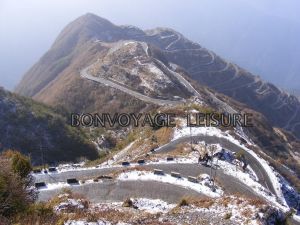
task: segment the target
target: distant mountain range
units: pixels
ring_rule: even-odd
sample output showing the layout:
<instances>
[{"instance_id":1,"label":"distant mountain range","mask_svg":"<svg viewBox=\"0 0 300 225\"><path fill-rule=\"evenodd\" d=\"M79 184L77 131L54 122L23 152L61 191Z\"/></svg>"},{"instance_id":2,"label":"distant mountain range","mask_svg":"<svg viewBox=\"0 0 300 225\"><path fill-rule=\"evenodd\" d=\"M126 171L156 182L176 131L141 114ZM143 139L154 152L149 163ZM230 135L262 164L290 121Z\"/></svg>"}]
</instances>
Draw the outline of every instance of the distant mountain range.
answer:
<instances>
[{"instance_id":1,"label":"distant mountain range","mask_svg":"<svg viewBox=\"0 0 300 225\"><path fill-rule=\"evenodd\" d=\"M17 93L27 96L51 105L64 105L68 110L80 112L105 110L112 111L118 109L129 110L125 100L130 98L128 95L109 88L105 85L100 88L95 84L82 79L78 74L82 69L98 61L100 65L95 64L94 75L104 74L105 77L129 87L140 93L161 98L183 98L188 96L189 92L184 90L182 86L168 76L159 77L155 71L163 71L164 74L168 74L168 68L172 68L197 82L234 99L263 114L274 125L285 129L300 137L300 104L297 98L282 91L271 84L264 82L258 77L251 74L238 66L223 59L214 53L187 39L181 34L173 30L165 28L160 28L144 31L132 26L117 26L106 20L92 14L86 14L68 25L61 33L50 49L25 75L16 89ZM126 44L125 40L138 42L135 52L128 52L131 48L126 49ZM146 106L143 101L137 100L135 104L130 104L130 108L140 109ZM146 62L151 66L146 70L134 70L138 63L142 64ZM143 45L149 46L149 53L156 56L154 61L143 52ZM111 57L116 53L120 57ZM127 58L126 51L129 53ZM140 56L141 60L137 61Z\"/></svg>"},{"instance_id":2,"label":"distant mountain range","mask_svg":"<svg viewBox=\"0 0 300 225\"><path fill-rule=\"evenodd\" d=\"M262 1L254 0L232 0L230 1L218 1L218 5L213 1L204 1L202 9L195 9L192 15L198 10L199 11L195 20L188 21L191 26L183 27L182 31L208 48L213 50L227 59L231 60L254 74L260 75L265 80L274 84L278 87L289 90L294 89L300 90L300 78L299 73L300 67L299 60L300 46L298 41L300 37L299 17L296 16L296 10L300 8L299 2L294 0L282 1L272 1L266 0ZM195 28L188 32L189 27Z\"/></svg>"}]
</instances>

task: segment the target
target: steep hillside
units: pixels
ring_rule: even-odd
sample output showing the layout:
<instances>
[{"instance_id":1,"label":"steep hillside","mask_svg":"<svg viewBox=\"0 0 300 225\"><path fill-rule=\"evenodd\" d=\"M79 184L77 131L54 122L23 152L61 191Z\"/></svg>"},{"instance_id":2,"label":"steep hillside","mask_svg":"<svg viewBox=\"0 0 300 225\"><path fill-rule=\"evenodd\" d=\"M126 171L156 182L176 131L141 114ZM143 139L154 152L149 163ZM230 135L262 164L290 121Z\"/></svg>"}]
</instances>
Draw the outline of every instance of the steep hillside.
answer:
<instances>
[{"instance_id":1,"label":"steep hillside","mask_svg":"<svg viewBox=\"0 0 300 225\"><path fill-rule=\"evenodd\" d=\"M94 15L88 14L70 24L60 35L51 49L32 69L38 71L43 70L43 73L35 72L27 73L17 89L19 93L32 96L36 100L55 106L61 105L71 112L106 113L125 112L145 112L158 109L159 106L170 105L180 105L193 101L219 112L251 112L255 115L253 128L245 130L256 144L265 152L276 159L287 160L290 167L297 167L297 158L294 154L299 146L299 142L289 133L282 135L275 131L273 127L285 127L285 121L289 122L287 128L294 127L293 134L299 135L296 130L299 113L296 109L299 103L293 96L289 96L272 85L263 83L259 78L220 58L213 53L186 39L180 34L172 30L162 28L145 31L129 26L116 26ZM57 61L62 60L66 55L73 58L61 72L52 73ZM44 78L48 76L52 82L45 83L37 78L32 85L26 85L27 80L36 77ZM57 56L47 61L42 60L52 51L56 52ZM62 52L75 34L76 40L68 47L68 51ZM203 84L232 97L228 97L206 88ZM274 104L270 104L272 98L277 98L276 109ZM261 83L261 90L257 91L255 87ZM40 90L34 90L34 85L41 86ZM58 56L64 54L63 58Z\"/></svg>"},{"instance_id":2,"label":"steep hillside","mask_svg":"<svg viewBox=\"0 0 300 225\"><path fill-rule=\"evenodd\" d=\"M10 148L18 150L27 155L30 155L34 164L39 164L53 162L75 161L81 157L92 159L96 158L98 155L97 151L94 145L88 141L86 134L82 130L70 127L67 122L65 115L52 108L23 97L8 92L0 88L0 151Z\"/></svg>"},{"instance_id":3,"label":"steep hillside","mask_svg":"<svg viewBox=\"0 0 300 225\"><path fill-rule=\"evenodd\" d=\"M154 46L161 51L159 57L166 66L180 67L187 76L213 89L247 105L251 108L264 114L272 124L290 131L299 138L300 134L300 104L297 98L280 90L273 85L265 82L237 66L223 59L199 45L188 40L178 33L170 29L161 28L144 31L132 26L117 26L104 19L91 14L86 14L68 25L59 36L51 48L28 72L21 81L16 90L20 94L33 97L38 100L54 105L61 104L66 104L69 109L77 111L103 109L100 105L105 105L108 100L116 105L122 105L123 101L119 102L118 98L103 100L103 96L109 95L105 84L101 89L102 97L98 94L100 89L78 76L79 71L99 59L104 60L100 69L105 70L105 74L112 79L119 79L119 82L130 82L130 86L139 91L148 95L166 95L168 89L152 91L142 83L145 77L140 81L140 76L127 76L128 71L120 68L124 63L130 70L130 65L135 67L138 62L134 57L126 59L122 51L128 52L124 46L116 52L123 58L113 62L107 54L108 45L115 45L122 40L134 40ZM172 91L177 92L176 96L185 97L189 93L181 92L179 86L173 86ZM131 72L143 75L143 71L131 71ZM116 76L117 72L126 72L121 76ZM120 94L124 98L129 97L125 94ZM111 67L111 63L119 63ZM84 93L77 97L76 93ZM174 98L174 93L170 93Z\"/></svg>"},{"instance_id":4,"label":"steep hillside","mask_svg":"<svg viewBox=\"0 0 300 225\"><path fill-rule=\"evenodd\" d=\"M109 44L109 47L103 58L99 58L90 70L93 75L97 77L102 77L114 81L140 93L152 97L164 99L175 100L181 98L188 98L192 96L185 87L167 70L163 66L159 64L159 61L167 62L162 53L159 49L156 49L144 42L130 41L123 41L115 43ZM99 44L106 45L105 43L101 43Z\"/></svg>"}]
</instances>

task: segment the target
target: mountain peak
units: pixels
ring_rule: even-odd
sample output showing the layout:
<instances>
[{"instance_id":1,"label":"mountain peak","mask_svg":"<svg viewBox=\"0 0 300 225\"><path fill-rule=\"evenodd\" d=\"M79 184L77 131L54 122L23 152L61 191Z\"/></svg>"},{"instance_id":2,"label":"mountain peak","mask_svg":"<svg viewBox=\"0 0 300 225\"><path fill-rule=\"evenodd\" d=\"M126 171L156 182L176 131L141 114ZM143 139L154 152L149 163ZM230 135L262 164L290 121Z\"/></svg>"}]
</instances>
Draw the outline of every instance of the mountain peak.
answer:
<instances>
[{"instance_id":1,"label":"mountain peak","mask_svg":"<svg viewBox=\"0 0 300 225\"><path fill-rule=\"evenodd\" d=\"M68 25L62 31L56 40L53 45L53 47L61 45L70 45L73 49L75 45L79 42L84 42L89 40L93 38L99 38L100 35L108 31L112 31L118 28L117 26L116 26L108 20L91 13L88 13L76 19ZM110 37L106 37L107 40Z\"/></svg>"},{"instance_id":2,"label":"mountain peak","mask_svg":"<svg viewBox=\"0 0 300 225\"><path fill-rule=\"evenodd\" d=\"M106 19L96 15L92 13L87 13L83 15L75 20L74 22L79 23L77 22L81 22L85 23L85 25L89 24L89 23L93 24L95 22L99 24L111 26L114 26L110 21Z\"/></svg>"}]
</instances>

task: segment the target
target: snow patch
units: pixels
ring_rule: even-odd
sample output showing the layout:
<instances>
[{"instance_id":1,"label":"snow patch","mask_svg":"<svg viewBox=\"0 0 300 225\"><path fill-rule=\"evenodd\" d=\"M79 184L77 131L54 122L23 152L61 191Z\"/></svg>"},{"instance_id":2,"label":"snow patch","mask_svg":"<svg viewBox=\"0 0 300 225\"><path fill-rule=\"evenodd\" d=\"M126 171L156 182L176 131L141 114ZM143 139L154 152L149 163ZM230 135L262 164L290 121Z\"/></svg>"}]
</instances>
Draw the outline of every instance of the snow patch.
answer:
<instances>
[{"instance_id":1,"label":"snow patch","mask_svg":"<svg viewBox=\"0 0 300 225\"><path fill-rule=\"evenodd\" d=\"M67 199L66 201L62 202L58 205L54 207L54 209L56 212L60 212L66 210L70 210L70 209L74 210L75 209L83 209L85 208L80 199L79 200L71 199Z\"/></svg>"},{"instance_id":2,"label":"snow patch","mask_svg":"<svg viewBox=\"0 0 300 225\"><path fill-rule=\"evenodd\" d=\"M151 199L143 198L133 199L133 205L137 207L140 210L142 210L152 214L155 214L160 212L162 213L166 213L176 206L175 204L169 204L166 202L159 199Z\"/></svg>"},{"instance_id":3,"label":"snow patch","mask_svg":"<svg viewBox=\"0 0 300 225\"><path fill-rule=\"evenodd\" d=\"M175 178L168 174L164 175L156 175L153 173L145 171L132 171L128 172L125 172L120 174L117 179L122 180L131 180L152 181L156 181L180 186L189 189L193 190L206 195L213 198L219 197L223 195L223 191L218 187L216 188L215 192L211 191L213 190L207 186L203 185L205 181L198 183L194 183L190 182L185 178Z\"/></svg>"},{"instance_id":4,"label":"snow patch","mask_svg":"<svg viewBox=\"0 0 300 225\"><path fill-rule=\"evenodd\" d=\"M257 155L254 151L249 149L237 140L227 132L223 132L219 129L214 127L192 127L192 128L184 126L184 127L179 128L175 128L175 130L174 135L172 140L175 140L184 137L192 135L196 135L213 136L217 137L224 138L237 145L242 149L246 151L254 157L261 165L264 169L268 175L271 181L277 196L279 198L279 202L281 202L284 206L285 211L287 205L282 192L281 189L281 184L278 177L276 172L274 170L268 163L268 162L263 159ZM271 198L270 196L269 200L278 206L283 207L276 201L274 201L273 197ZM181 122L183 123L183 119ZM258 193L262 194L261 192Z\"/></svg>"}]
</instances>

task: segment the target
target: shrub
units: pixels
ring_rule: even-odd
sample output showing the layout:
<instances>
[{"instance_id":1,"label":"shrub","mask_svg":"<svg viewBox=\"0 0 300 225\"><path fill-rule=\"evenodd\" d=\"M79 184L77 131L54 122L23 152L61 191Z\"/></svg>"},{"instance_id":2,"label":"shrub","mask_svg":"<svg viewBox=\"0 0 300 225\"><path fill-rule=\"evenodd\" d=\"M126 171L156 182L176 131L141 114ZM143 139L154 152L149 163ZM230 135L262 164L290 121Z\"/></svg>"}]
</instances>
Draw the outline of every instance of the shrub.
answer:
<instances>
[{"instance_id":1,"label":"shrub","mask_svg":"<svg viewBox=\"0 0 300 225\"><path fill-rule=\"evenodd\" d=\"M122 206L125 207L133 207L133 201L129 198L128 198L123 202Z\"/></svg>"},{"instance_id":2,"label":"shrub","mask_svg":"<svg viewBox=\"0 0 300 225\"><path fill-rule=\"evenodd\" d=\"M32 170L32 167L29 158L21 154L20 152L11 150L8 150L4 152L4 154L5 156L11 158L11 164L13 172L20 175L21 178L26 178Z\"/></svg>"},{"instance_id":3,"label":"shrub","mask_svg":"<svg viewBox=\"0 0 300 225\"><path fill-rule=\"evenodd\" d=\"M224 219L228 220L229 219L232 217L232 213L230 212L228 213L226 213L224 217Z\"/></svg>"},{"instance_id":4,"label":"shrub","mask_svg":"<svg viewBox=\"0 0 300 225\"><path fill-rule=\"evenodd\" d=\"M182 198L178 204L179 207L188 206L189 204L187 199L183 198Z\"/></svg>"},{"instance_id":5,"label":"shrub","mask_svg":"<svg viewBox=\"0 0 300 225\"><path fill-rule=\"evenodd\" d=\"M30 188L33 184L32 178L29 174L31 169L31 165L29 159L18 152L12 151L11 150L5 152L0 155L0 212L0 216L4 217L9 218L23 212L28 209L31 203L33 203L36 198L37 194L34 188Z\"/></svg>"}]
</instances>

